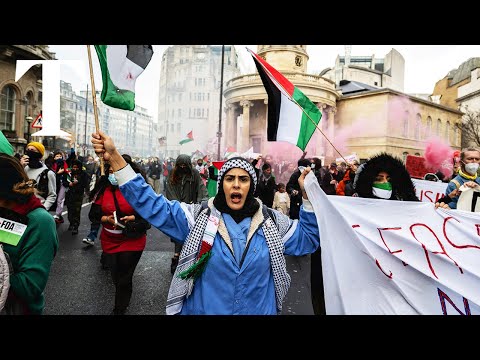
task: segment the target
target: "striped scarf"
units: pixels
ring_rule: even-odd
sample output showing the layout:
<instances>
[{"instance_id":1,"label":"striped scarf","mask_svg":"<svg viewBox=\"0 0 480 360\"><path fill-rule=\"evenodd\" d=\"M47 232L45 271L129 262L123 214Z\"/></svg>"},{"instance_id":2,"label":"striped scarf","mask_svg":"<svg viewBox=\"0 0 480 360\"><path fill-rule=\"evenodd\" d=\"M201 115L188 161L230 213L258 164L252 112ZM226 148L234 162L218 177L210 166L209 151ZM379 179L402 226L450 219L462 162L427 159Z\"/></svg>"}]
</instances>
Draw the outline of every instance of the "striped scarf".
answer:
<instances>
[{"instance_id":1,"label":"striped scarf","mask_svg":"<svg viewBox=\"0 0 480 360\"><path fill-rule=\"evenodd\" d=\"M190 295L193 289L195 279L201 274L201 271L194 276L185 277L180 275L195 266L199 261L210 253L218 228L220 222L221 214L212 204L210 209L203 209L196 219L195 225L189 234L184 244L180 255L179 262L170 286L167 299L166 312L167 315L172 315L180 313L183 305L183 301ZM279 313L281 312L283 300L287 293L290 286L291 279L286 269L286 263L284 255L284 244L282 240L282 234L287 232L291 224L276 224L268 213L267 209L264 205L259 211L262 211L265 220L262 225L262 229L269 249L270 258L274 281L277 309ZM279 226L285 229L280 232Z\"/></svg>"}]
</instances>

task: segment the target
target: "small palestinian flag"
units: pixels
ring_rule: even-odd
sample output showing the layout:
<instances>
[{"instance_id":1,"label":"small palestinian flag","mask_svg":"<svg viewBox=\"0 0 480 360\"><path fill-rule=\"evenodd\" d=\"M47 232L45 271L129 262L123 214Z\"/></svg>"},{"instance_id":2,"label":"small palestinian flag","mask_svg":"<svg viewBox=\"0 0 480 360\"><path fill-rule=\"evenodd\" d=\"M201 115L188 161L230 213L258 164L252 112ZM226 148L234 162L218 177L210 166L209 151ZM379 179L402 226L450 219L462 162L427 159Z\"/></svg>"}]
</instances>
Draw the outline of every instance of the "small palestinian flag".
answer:
<instances>
[{"instance_id":1,"label":"small palestinian flag","mask_svg":"<svg viewBox=\"0 0 480 360\"><path fill-rule=\"evenodd\" d=\"M153 56L153 50L152 45L94 45L95 49L97 53L101 69L103 86L101 96L101 100L107 105L116 108L127 110L134 110L135 106L135 82L139 75L143 72Z\"/></svg>"},{"instance_id":2,"label":"small palestinian flag","mask_svg":"<svg viewBox=\"0 0 480 360\"><path fill-rule=\"evenodd\" d=\"M179 144L182 145L186 143L190 142L194 140L193 137L193 130L189 132L184 139L180 140Z\"/></svg>"}]
</instances>

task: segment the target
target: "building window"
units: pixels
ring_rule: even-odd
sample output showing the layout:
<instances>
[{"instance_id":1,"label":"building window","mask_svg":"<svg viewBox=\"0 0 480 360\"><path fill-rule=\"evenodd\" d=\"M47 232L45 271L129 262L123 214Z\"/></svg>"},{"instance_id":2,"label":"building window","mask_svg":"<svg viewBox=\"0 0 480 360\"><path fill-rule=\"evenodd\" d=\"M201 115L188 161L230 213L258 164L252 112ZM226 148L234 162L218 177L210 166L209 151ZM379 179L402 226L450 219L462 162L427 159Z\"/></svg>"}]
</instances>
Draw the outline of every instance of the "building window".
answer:
<instances>
[{"instance_id":1,"label":"building window","mask_svg":"<svg viewBox=\"0 0 480 360\"><path fill-rule=\"evenodd\" d=\"M403 156L402 156L404 164L406 161L406 157L407 159L408 152L403 152Z\"/></svg>"},{"instance_id":2,"label":"building window","mask_svg":"<svg viewBox=\"0 0 480 360\"><path fill-rule=\"evenodd\" d=\"M441 134L441 128L442 126L441 119L438 119L437 122L437 134L440 138Z\"/></svg>"},{"instance_id":3,"label":"building window","mask_svg":"<svg viewBox=\"0 0 480 360\"><path fill-rule=\"evenodd\" d=\"M418 153L415 153L415 156L421 156L420 153L416 152Z\"/></svg>"},{"instance_id":4,"label":"building window","mask_svg":"<svg viewBox=\"0 0 480 360\"><path fill-rule=\"evenodd\" d=\"M414 135L416 140L420 139L420 135L421 119L421 115L419 114L417 114L415 126L415 133Z\"/></svg>"},{"instance_id":5,"label":"building window","mask_svg":"<svg viewBox=\"0 0 480 360\"><path fill-rule=\"evenodd\" d=\"M450 129L450 122L448 121L446 122L445 131L445 139L448 143L450 141L449 137L450 133L449 135Z\"/></svg>"},{"instance_id":6,"label":"building window","mask_svg":"<svg viewBox=\"0 0 480 360\"><path fill-rule=\"evenodd\" d=\"M404 137L408 137L409 127L409 114L407 110L404 115L403 130L403 135Z\"/></svg>"},{"instance_id":7,"label":"building window","mask_svg":"<svg viewBox=\"0 0 480 360\"><path fill-rule=\"evenodd\" d=\"M427 119L425 134L425 138L429 138L431 136L432 132L432 120L430 116L428 116Z\"/></svg>"},{"instance_id":8,"label":"building window","mask_svg":"<svg viewBox=\"0 0 480 360\"><path fill-rule=\"evenodd\" d=\"M14 130L15 106L16 94L12 86L6 85L2 90L0 96L1 97L0 104L0 130Z\"/></svg>"},{"instance_id":9,"label":"building window","mask_svg":"<svg viewBox=\"0 0 480 360\"><path fill-rule=\"evenodd\" d=\"M455 125L454 130L454 135L453 144L454 146L458 146L459 141L458 138L458 129Z\"/></svg>"},{"instance_id":10,"label":"building window","mask_svg":"<svg viewBox=\"0 0 480 360\"><path fill-rule=\"evenodd\" d=\"M177 123L177 132L180 133L181 131L181 123Z\"/></svg>"}]
</instances>

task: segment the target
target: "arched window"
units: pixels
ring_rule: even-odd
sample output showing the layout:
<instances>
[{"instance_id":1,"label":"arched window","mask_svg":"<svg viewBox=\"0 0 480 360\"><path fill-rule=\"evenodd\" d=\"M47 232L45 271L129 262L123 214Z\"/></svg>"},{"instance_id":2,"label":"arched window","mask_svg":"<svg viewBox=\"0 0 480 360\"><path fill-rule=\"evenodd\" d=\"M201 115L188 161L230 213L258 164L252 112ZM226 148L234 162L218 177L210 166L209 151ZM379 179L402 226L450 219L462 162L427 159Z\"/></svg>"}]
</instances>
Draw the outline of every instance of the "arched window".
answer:
<instances>
[{"instance_id":1,"label":"arched window","mask_svg":"<svg viewBox=\"0 0 480 360\"><path fill-rule=\"evenodd\" d=\"M409 127L409 113L407 110L404 115L403 130L403 135L404 137L408 137Z\"/></svg>"},{"instance_id":2,"label":"arched window","mask_svg":"<svg viewBox=\"0 0 480 360\"><path fill-rule=\"evenodd\" d=\"M406 161L406 157L407 159L408 152L403 152L403 156L402 156L404 164Z\"/></svg>"},{"instance_id":3,"label":"arched window","mask_svg":"<svg viewBox=\"0 0 480 360\"><path fill-rule=\"evenodd\" d=\"M448 143L450 141L449 137L450 129L450 122L448 121L446 122L445 131L445 139Z\"/></svg>"},{"instance_id":4,"label":"arched window","mask_svg":"<svg viewBox=\"0 0 480 360\"><path fill-rule=\"evenodd\" d=\"M420 135L421 121L421 116L422 115L418 114L416 116L415 130L414 135L415 139L420 139Z\"/></svg>"},{"instance_id":5,"label":"arched window","mask_svg":"<svg viewBox=\"0 0 480 360\"><path fill-rule=\"evenodd\" d=\"M436 133L440 138L441 134L441 130L442 124L441 119L437 119L437 131Z\"/></svg>"},{"instance_id":6,"label":"arched window","mask_svg":"<svg viewBox=\"0 0 480 360\"><path fill-rule=\"evenodd\" d=\"M459 142L458 137L458 129L455 125L454 130L454 135L453 144L454 146L458 146Z\"/></svg>"},{"instance_id":7,"label":"arched window","mask_svg":"<svg viewBox=\"0 0 480 360\"><path fill-rule=\"evenodd\" d=\"M14 122L15 116L15 103L16 95L15 91L13 87L7 84L2 90L0 94L0 130L14 130L15 120Z\"/></svg>"},{"instance_id":8,"label":"arched window","mask_svg":"<svg viewBox=\"0 0 480 360\"><path fill-rule=\"evenodd\" d=\"M415 156L421 156L420 153L416 152L418 153L415 153Z\"/></svg>"},{"instance_id":9,"label":"arched window","mask_svg":"<svg viewBox=\"0 0 480 360\"><path fill-rule=\"evenodd\" d=\"M429 138L432 134L432 120L430 116L428 116L427 119L426 125L425 138Z\"/></svg>"}]
</instances>

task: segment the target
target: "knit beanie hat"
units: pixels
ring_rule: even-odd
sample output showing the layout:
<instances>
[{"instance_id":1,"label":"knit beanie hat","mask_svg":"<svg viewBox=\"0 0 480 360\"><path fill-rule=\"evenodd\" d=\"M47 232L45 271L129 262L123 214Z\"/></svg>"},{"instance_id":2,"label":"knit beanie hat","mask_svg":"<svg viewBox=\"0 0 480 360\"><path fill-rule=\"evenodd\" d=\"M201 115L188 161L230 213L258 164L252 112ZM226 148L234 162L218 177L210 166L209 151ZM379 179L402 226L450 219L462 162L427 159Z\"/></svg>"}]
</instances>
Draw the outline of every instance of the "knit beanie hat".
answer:
<instances>
[{"instance_id":1,"label":"knit beanie hat","mask_svg":"<svg viewBox=\"0 0 480 360\"><path fill-rule=\"evenodd\" d=\"M245 159L241 157L233 157L226 161L221 168L218 174L217 183L217 193L221 186L220 186L223 181L224 176L230 169L235 168L240 168L248 172L251 178L253 186L253 192L255 192L257 182L257 178L255 170L250 162Z\"/></svg>"},{"instance_id":2,"label":"knit beanie hat","mask_svg":"<svg viewBox=\"0 0 480 360\"><path fill-rule=\"evenodd\" d=\"M31 142L27 144L27 148L28 146L32 146L34 147L39 151L43 158L45 152L45 148L44 145L38 142Z\"/></svg>"}]
</instances>

